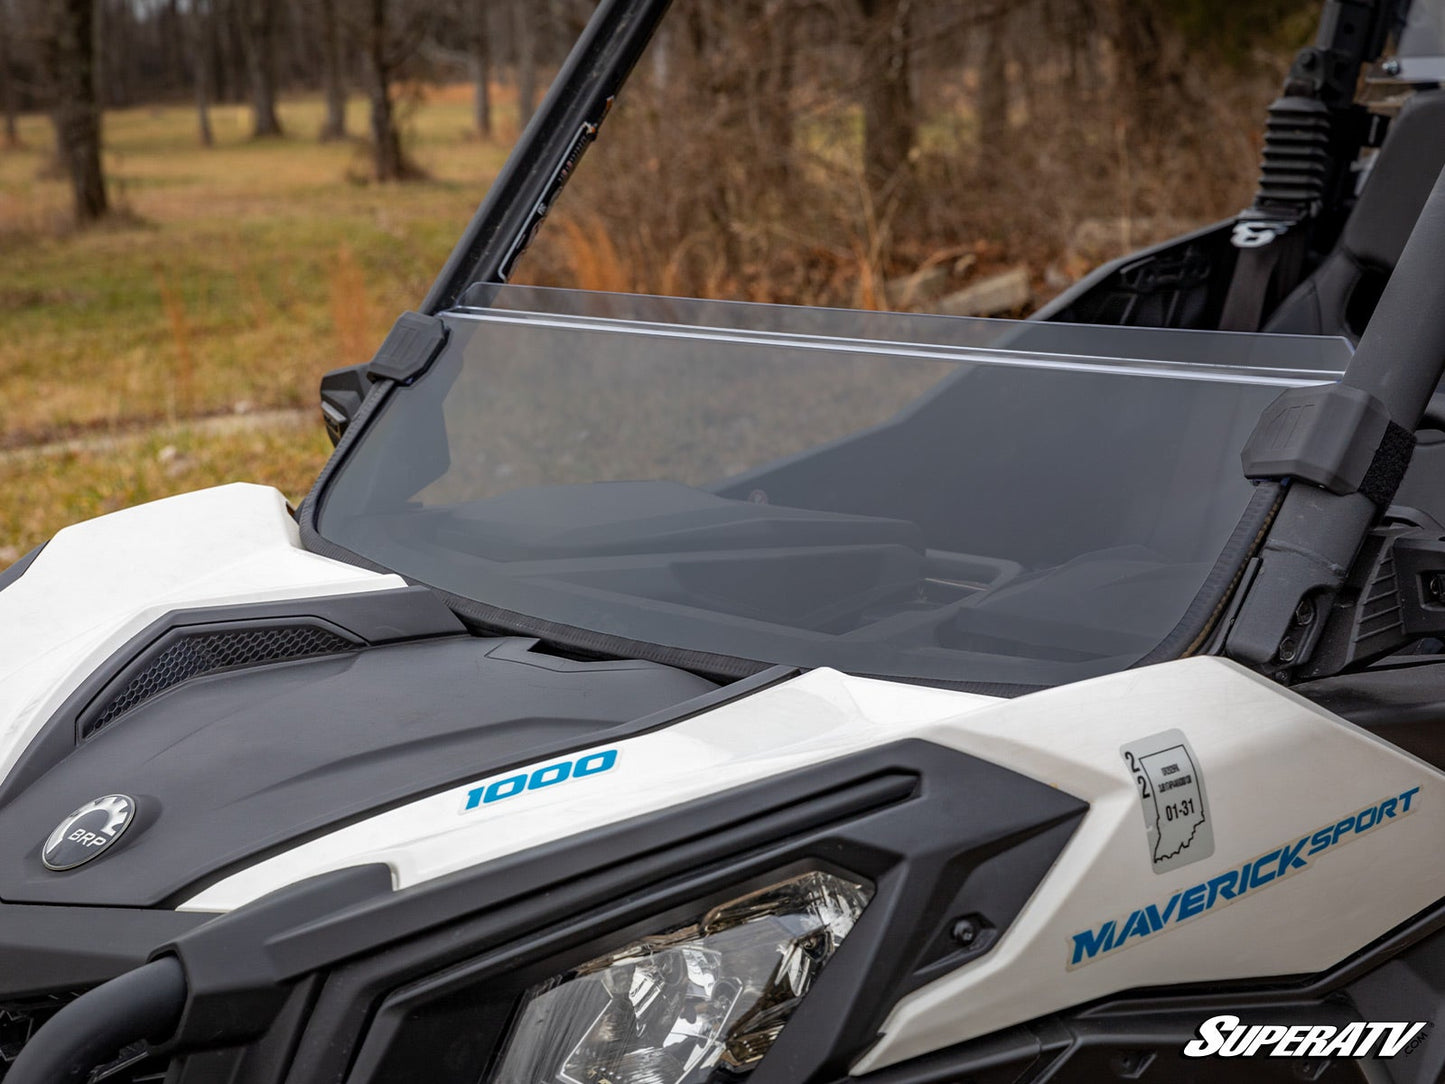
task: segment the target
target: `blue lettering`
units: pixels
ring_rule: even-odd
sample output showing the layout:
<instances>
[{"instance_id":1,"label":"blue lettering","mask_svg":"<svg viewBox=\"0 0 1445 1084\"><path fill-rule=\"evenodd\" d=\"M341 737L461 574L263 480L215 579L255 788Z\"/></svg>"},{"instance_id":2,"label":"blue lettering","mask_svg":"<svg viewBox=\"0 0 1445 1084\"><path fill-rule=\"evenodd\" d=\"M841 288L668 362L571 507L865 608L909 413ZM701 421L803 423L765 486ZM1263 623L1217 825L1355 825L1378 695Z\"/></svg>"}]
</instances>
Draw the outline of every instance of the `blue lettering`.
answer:
<instances>
[{"instance_id":1,"label":"blue lettering","mask_svg":"<svg viewBox=\"0 0 1445 1084\"><path fill-rule=\"evenodd\" d=\"M1074 948L1071 962L1071 966L1079 964L1086 954L1091 960L1102 951L1106 953L1114 947L1114 936L1116 925L1114 920L1109 920L1102 925L1097 932L1091 930L1073 935Z\"/></svg>"},{"instance_id":2,"label":"blue lettering","mask_svg":"<svg viewBox=\"0 0 1445 1084\"><path fill-rule=\"evenodd\" d=\"M1182 894L1176 892L1170 899L1161 916L1157 905L1153 904L1148 905L1146 910L1151 930L1156 932L1169 922L1171 916Z\"/></svg>"},{"instance_id":3,"label":"blue lettering","mask_svg":"<svg viewBox=\"0 0 1445 1084\"><path fill-rule=\"evenodd\" d=\"M1125 920L1109 920L1100 927L1073 935L1072 968L1123 946L1129 940L1162 931L1172 920L1177 924L1213 908L1217 902L1241 898L1245 893L1310 865L1307 857L1339 844L1347 835L1363 833L1383 824L1386 820L1409 812L1412 800L1423 788L1416 786L1403 793L1286 844L1244 864L1186 889L1177 891L1162 905L1152 903L1130 912ZM605 770L600 764L588 767L590 772ZM584 774L583 769L580 761L573 774ZM609 756L596 753L588 760ZM473 805L477 791L470 794Z\"/></svg>"},{"instance_id":4,"label":"blue lettering","mask_svg":"<svg viewBox=\"0 0 1445 1084\"><path fill-rule=\"evenodd\" d=\"M484 804L488 804L511 797L525 789L528 777L524 774L493 782L486 788L483 799Z\"/></svg>"},{"instance_id":5,"label":"blue lettering","mask_svg":"<svg viewBox=\"0 0 1445 1084\"><path fill-rule=\"evenodd\" d=\"M1252 869L1252 863L1246 862L1238 872L1238 876L1236 888L1236 898L1241 897L1248 891L1251 886L1249 880Z\"/></svg>"},{"instance_id":6,"label":"blue lettering","mask_svg":"<svg viewBox=\"0 0 1445 1084\"><path fill-rule=\"evenodd\" d=\"M480 805L489 804L515 796L524 791L535 791L564 782L571 778L583 777L608 771L616 765L619 753L617 748L590 754L575 761L563 761L544 766L531 772L508 777L468 790L464 811L476 809Z\"/></svg>"},{"instance_id":7,"label":"blue lettering","mask_svg":"<svg viewBox=\"0 0 1445 1084\"><path fill-rule=\"evenodd\" d=\"M1228 900L1233 899L1235 895L1234 887L1238 876L1237 871L1231 870L1208 881L1208 899L1204 909L1211 909L1215 904L1217 897Z\"/></svg>"},{"instance_id":8,"label":"blue lettering","mask_svg":"<svg viewBox=\"0 0 1445 1084\"><path fill-rule=\"evenodd\" d=\"M1134 910L1127 920L1118 938L1118 943L1123 945L1130 937L1137 936L1141 937L1146 936L1151 932L1150 925L1144 912L1140 910Z\"/></svg>"},{"instance_id":9,"label":"blue lettering","mask_svg":"<svg viewBox=\"0 0 1445 1084\"><path fill-rule=\"evenodd\" d=\"M577 761L573 771L575 777L582 777L607 771L615 765L618 751L614 749L592 754Z\"/></svg>"},{"instance_id":10,"label":"blue lettering","mask_svg":"<svg viewBox=\"0 0 1445 1084\"><path fill-rule=\"evenodd\" d=\"M1266 864L1277 859L1281 853L1278 849L1268 853L1255 861L1250 869L1249 876L1249 887L1254 888L1263 885L1274 879L1275 871L1270 869L1267 876L1261 876L1260 871Z\"/></svg>"},{"instance_id":11,"label":"blue lettering","mask_svg":"<svg viewBox=\"0 0 1445 1084\"><path fill-rule=\"evenodd\" d=\"M1182 893L1179 906L1179 921L1183 921L1188 918L1203 912L1205 908L1204 899L1207 886L1202 883L1191 887Z\"/></svg>"},{"instance_id":12,"label":"blue lettering","mask_svg":"<svg viewBox=\"0 0 1445 1084\"><path fill-rule=\"evenodd\" d=\"M532 773L527 785L529 790L535 790L562 782L569 778L573 767L571 762L562 762L538 770Z\"/></svg>"},{"instance_id":13,"label":"blue lettering","mask_svg":"<svg viewBox=\"0 0 1445 1084\"><path fill-rule=\"evenodd\" d=\"M1308 864L1299 854L1310 838L1305 836L1292 846L1287 846L1281 851L1277 871L1278 876L1284 876L1290 869L1305 868Z\"/></svg>"}]
</instances>

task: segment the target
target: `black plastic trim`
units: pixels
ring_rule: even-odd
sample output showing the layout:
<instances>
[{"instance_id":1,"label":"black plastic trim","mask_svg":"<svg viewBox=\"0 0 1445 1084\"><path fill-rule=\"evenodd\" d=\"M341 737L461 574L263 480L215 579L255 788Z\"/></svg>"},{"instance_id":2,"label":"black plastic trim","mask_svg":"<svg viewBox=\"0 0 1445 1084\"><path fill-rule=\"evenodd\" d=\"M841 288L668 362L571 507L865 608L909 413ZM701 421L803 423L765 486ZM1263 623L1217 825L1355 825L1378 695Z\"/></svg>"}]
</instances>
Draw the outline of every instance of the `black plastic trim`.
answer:
<instances>
[{"instance_id":1,"label":"black plastic trim","mask_svg":"<svg viewBox=\"0 0 1445 1084\"><path fill-rule=\"evenodd\" d=\"M1203 651L1227 614L1239 588L1246 578L1249 566L1263 544L1284 497L1284 486L1275 482L1264 482L1257 485L1243 514L1201 588L1174 629L1152 650L1130 668L1136 668L1196 654Z\"/></svg>"},{"instance_id":2,"label":"black plastic trim","mask_svg":"<svg viewBox=\"0 0 1445 1084\"><path fill-rule=\"evenodd\" d=\"M1377 397L1343 383L1287 389L1265 409L1240 455L1245 476L1254 480L1291 478L1317 485L1336 495L1361 492L1381 509L1389 507L1408 466L1415 444L1414 432L1395 423Z\"/></svg>"},{"instance_id":3,"label":"black plastic trim","mask_svg":"<svg viewBox=\"0 0 1445 1084\"><path fill-rule=\"evenodd\" d=\"M331 872L287 886L247 907L225 914L153 951L152 960L176 955L184 967L188 992L184 1012L175 1031L184 1046L203 1048L231 1045L263 1034L281 1011L298 976L283 974L284 964L265 948L277 930L301 929L333 912L392 892L392 873L384 864L368 864Z\"/></svg>"},{"instance_id":4,"label":"black plastic trim","mask_svg":"<svg viewBox=\"0 0 1445 1084\"><path fill-rule=\"evenodd\" d=\"M44 994L67 992L95 986L144 963L157 947L211 920L216 916L163 910L44 905L0 904L0 1001L11 1001Z\"/></svg>"},{"instance_id":5,"label":"black plastic trim","mask_svg":"<svg viewBox=\"0 0 1445 1084\"><path fill-rule=\"evenodd\" d=\"M876 896L751 1084L807 1084L836 1076L867 1047L896 997L990 949L992 937L964 949L949 938L957 918L981 914L996 931L1004 931L1061 852L1087 807L1061 791L982 760L927 742L911 740L800 770L536 848L395 893L374 896L296 928L288 918L263 936L273 982L330 970L291 1071L291 1080L383 1080L393 1031L378 1031L352 1076L347 1076L374 1010L391 992L434 975L444 985L463 968L468 979L486 979L470 1028L452 1034L468 1058L485 1059L516 997L557 961L585 959L596 945L687 913L701 901L783 871L805 867L843 870L872 882ZM241 956L256 950L263 924L249 938L226 939L225 951Z\"/></svg>"},{"instance_id":6,"label":"black plastic trim","mask_svg":"<svg viewBox=\"0 0 1445 1084\"><path fill-rule=\"evenodd\" d=\"M372 380L389 379L401 385L408 385L425 372L443 349L448 337L448 330L444 322L435 316L408 311L401 314L367 366L367 374Z\"/></svg>"}]
</instances>

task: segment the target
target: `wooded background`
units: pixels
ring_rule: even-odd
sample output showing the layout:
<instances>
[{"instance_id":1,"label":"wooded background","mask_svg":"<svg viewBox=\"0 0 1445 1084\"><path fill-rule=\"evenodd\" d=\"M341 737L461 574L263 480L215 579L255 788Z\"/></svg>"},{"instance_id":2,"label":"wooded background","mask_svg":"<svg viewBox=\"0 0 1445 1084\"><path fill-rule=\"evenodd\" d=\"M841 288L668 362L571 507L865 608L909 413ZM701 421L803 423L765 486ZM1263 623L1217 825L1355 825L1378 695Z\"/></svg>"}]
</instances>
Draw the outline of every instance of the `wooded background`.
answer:
<instances>
[{"instance_id":1,"label":"wooded background","mask_svg":"<svg viewBox=\"0 0 1445 1084\"><path fill-rule=\"evenodd\" d=\"M157 496L236 478L269 481L294 496L305 489L328 450L315 416L320 373L368 358L398 311L416 306L596 4L588 0L0 0L0 567L66 523ZM583 288L985 315L1022 315L1105 259L1241 209L1253 194L1264 114L1294 51L1313 36L1317 0L678 0L518 272L521 281Z\"/></svg>"},{"instance_id":2,"label":"wooded background","mask_svg":"<svg viewBox=\"0 0 1445 1084\"><path fill-rule=\"evenodd\" d=\"M823 157L846 169L850 135L862 137L852 162L870 249L889 248L896 223L907 217L920 238L960 240L946 205L970 199L964 189L1014 175L1036 194L1035 170L1057 165L1087 188L1101 168L1123 207L1132 197L1118 171L1158 172L1161 165L1205 183L1171 193L1171 211L1182 219L1215 199L1252 160L1254 124L1241 124L1309 28L1316 4L1307 0L909 0L680 0L630 97L640 98L637 151L666 161L655 171L688 208L715 220L723 257L737 265L739 222L782 197ZM218 102L246 102L254 139L283 137L276 104L283 92L320 92L327 108L317 131L295 134L324 141L360 135L370 147L372 177L385 183L422 176L405 148L397 105L417 84L466 80L474 86L474 123L481 139L494 135L491 85L499 72L512 83L523 122L596 4L589 0L0 0L0 101L8 146L17 144L19 112L44 109L54 122L57 166L70 179L77 222L101 219L110 209L101 151L103 110L195 98L197 142L212 145L211 105ZM345 106L350 87L366 93L370 118L365 132L348 133ZM1057 207L1039 205L1039 217L1056 218Z\"/></svg>"}]
</instances>

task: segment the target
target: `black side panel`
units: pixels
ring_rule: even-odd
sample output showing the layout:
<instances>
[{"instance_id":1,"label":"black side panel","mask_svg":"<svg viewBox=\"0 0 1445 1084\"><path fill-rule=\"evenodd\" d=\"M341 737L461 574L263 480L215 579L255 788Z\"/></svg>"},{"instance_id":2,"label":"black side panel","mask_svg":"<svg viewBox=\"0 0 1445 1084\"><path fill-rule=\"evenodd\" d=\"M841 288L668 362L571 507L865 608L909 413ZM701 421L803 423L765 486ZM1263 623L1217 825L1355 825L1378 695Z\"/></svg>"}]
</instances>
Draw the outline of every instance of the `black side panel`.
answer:
<instances>
[{"instance_id":1,"label":"black side panel","mask_svg":"<svg viewBox=\"0 0 1445 1084\"><path fill-rule=\"evenodd\" d=\"M1445 769L1445 663L1423 661L1417 664L1385 667L1295 685L1294 690L1320 706L1362 727L1436 766Z\"/></svg>"},{"instance_id":2,"label":"black side panel","mask_svg":"<svg viewBox=\"0 0 1445 1084\"><path fill-rule=\"evenodd\" d=\"M1351 998L1366 1020L1432 1021L1418 1045L1387 1064L1393 1084L1431 1084L1445 1078L1445 932L1437 932L1361 978L1348 987Z\"/></svg>"}]
</instances>

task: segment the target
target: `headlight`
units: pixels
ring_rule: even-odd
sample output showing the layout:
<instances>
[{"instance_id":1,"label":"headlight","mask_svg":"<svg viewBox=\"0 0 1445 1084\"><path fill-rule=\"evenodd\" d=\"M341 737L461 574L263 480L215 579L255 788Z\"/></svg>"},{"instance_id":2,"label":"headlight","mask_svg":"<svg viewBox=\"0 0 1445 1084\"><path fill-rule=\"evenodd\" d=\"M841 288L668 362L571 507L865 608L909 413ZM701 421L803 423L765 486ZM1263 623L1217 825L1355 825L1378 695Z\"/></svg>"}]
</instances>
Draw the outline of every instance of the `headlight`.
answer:
<instances>
[{"instance_id":1,"label":"headlight","mask_svg":"<svg viewBox=\"0 0 1445 1084\"><path fill-rule=\"evenodd\" d=\"M815 871L717 906L695 923L639 940L530 989L526 995L490 1084L704 1084L717 1066L736 1074L747 1072L763 1058L817 975L852 928L871 895L870 888Z\"/></svg>"}]
</instances>

